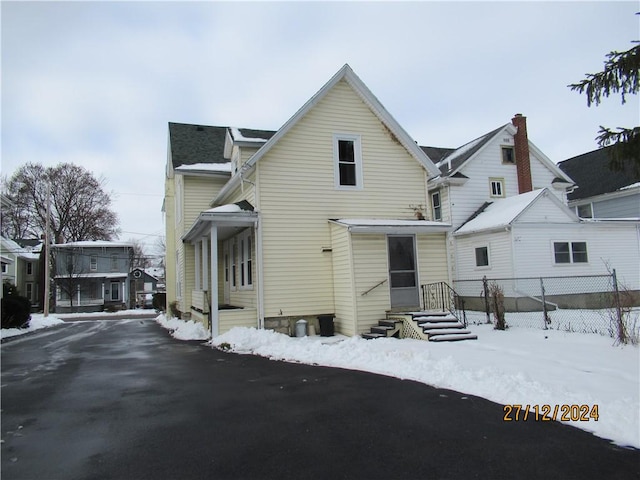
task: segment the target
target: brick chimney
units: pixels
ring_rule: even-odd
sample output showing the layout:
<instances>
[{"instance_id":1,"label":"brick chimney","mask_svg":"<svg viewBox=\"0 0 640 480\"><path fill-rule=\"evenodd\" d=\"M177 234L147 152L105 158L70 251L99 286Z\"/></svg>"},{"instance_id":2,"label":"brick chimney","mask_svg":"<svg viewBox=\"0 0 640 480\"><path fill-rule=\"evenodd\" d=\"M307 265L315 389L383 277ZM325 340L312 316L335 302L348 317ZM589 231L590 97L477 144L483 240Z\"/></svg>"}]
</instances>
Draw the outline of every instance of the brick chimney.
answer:
<instances>
[{"instance_id":1,"label":"brick chimney","mask_svg":"<svg viewBox=\"0 0 640 480\"><path fill-rule=\"evenodd\" d=\"M519 195L533 190L530 163L530 158L526 122L526 117L518 113L512 118L512 124L518 129L514 137L516 166L517 170L518 186Z\"/></svg>"}]
</instances>

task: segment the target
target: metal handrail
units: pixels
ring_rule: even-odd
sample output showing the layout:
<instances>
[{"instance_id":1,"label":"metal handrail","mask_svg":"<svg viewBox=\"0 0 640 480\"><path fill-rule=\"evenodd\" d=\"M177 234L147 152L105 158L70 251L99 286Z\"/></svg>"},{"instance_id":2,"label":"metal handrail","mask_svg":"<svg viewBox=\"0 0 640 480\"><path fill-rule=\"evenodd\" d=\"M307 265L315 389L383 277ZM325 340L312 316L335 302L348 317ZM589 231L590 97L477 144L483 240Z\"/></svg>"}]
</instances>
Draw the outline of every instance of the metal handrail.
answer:
<instances>
[{"instance_id":1,"label":"metal handrail","mask_svg":"<svg viewBox=\"0 0 640 480\"><path fill-rule=\"evenodd\" d=\"M361 296L365 296L366 295L376 288L387 282L388 279L385 279L381 281L380 282L369 289L361 294Z\"/></svg>"},{"instance_id":2,"label":"metal handrail","mask_svg":"<svg viewBox=\"0 0 640 480\"><path fill-rule=\"evenodd\" d=\"M448 311L453 315L466 327L467 325L466 312L464 306L464 299L450 286L445 282L437 282L428 284L421 285L422 292L423 308L426 310L435 310Z\"/></svg>"}]
</instances>

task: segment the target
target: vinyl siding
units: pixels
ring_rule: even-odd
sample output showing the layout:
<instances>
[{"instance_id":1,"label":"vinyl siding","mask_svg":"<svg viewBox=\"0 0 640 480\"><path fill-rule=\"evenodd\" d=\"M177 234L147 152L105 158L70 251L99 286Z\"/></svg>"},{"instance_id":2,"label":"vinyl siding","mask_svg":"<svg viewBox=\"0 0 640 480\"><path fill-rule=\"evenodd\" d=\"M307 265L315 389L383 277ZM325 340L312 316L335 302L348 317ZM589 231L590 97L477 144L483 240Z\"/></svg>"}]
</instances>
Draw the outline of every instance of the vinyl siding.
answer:
<instances>
[{"instance_id":1,"label":"vinyl siding","mask_svg":"<svg viewBox=\"0 0 640 480\"><path fill-rule=\"evenodd\" d=\"M609 268L616 269L619 279L633 289L640 289L640 251L638 226L633 224L624 225L607 223L603 224L581 223L545 225L515 225L512 232L516 247L516 276L566 276L607 274ZM553 242L587 242L588 263L554 264Z\"/></svg>"},{"instance_id":2,"label":"vinyl siding","mask_svg":"<svg viewBox=\"0 0 640 480\"><path fill-rule=\"evenodd\" d=\"M524 212L521 215L517 220L518 223L564 223L576 221L568 208L564 209L559 207L549 198L543 193L542 196L538 197L534 203Z\"/></svg>"},{"instance_id":3,"label":"vinyl siding","mask_svg":"<svg viewBox=\"0 0 640 480\"><path fill-rule=\"evenodd\" d=\"M390 298L388 276L387 239L385 235L361 235L353 234L352 238L354 265L355 289L355 297L357 304L357 334L369 331L371 326L377 325L379 320L385 318L385 313L390 307ZM365 295L362 294L384 280L388 280Z\"/></svg>"},{"instance_id":4,"label":"vinyl siding","mask_svg":"<svg viewBox=\"0 0 640 480\"><path fill-rule=\"evenodd\" d=\"M261 218L264 234L264 251L265 317L296 314L334 311L333 262L330 256L322 252L322 247L332 245L328 219L353 217L390 218L414 218L410 205L426 204L426 192L423 169L393 137L345 82L340 82L257 163L258 170ZM348 133L361 135L364 186L362 190L350 191L335 190L333 150L333 133Z\"/></svg>"},{"instance_id":5,"label":"vinyl siding","mask_svg":"<svg viewBox=\"0 0 640 480\"><path fill-rule=\"evenodd\" d=\"M463 224L474 212L486 202L491 202L501 197L491 197L489 178L503 178L504 197L514 196L519 194L518 188L517 169L515 164L503 164L501 160L501 146L509 143L502 141L502 136L508 136L507 132L496 138L482 149L474 158L463 167L461 173L470 178L463 186L454 186L450 188L453 213L452 223L455 229ZM556 176L531 152L530 159L533 188L547 188L561 200L565 202L564 193L553 188L551 183Z\"/></svg>"},{"instance_id":6,"label":"vinyl siding","mask_svg":"<svg viewBox=\"0 0 640 480\"><path fill-rule=\"evenodd\" d=\"M427 235L418 235L417 240L419 275L420 285L424 284L444 281L448 281L448 270L446 252L446 233Z\"/></svg>"},{"instance_id":7,"label":"vinyl siding","mask_svg":"<svg viewBox=\"0 0 640 480\"><path fill-rule=\"evenodd\" d=\"M485 233L456 238L457 266L457 279L463 280L474 279L480 279L484 276L491 278L509 278L513 276L512 261L512 250L511 237L509 232L501 231L502 232ZM489 250L489 267L476 267L475 248L487 246Z\"/></svg>"},{"instance_id":8,"label":"vinyl siding","mask_svg":"<svg viewBox=\"0 0 640 480\"><path fill-rule=\"evenodd\" d=\"M593 203L593 212L594 218L640 218L640 194L637 194L594 202Z\"/></svg>"},{"instance_id":9,"label":"vinyl siding","mask_svg":"<svg viewBox=\"0 0 640 480\"><path fill-rule=\"evenodd\" d=\"M333 224L330 226L331 234L331 242L332 252L324 254L331 257L333 261L333 276L335 327L337 331L343 334L351 336L356 334L355 321L356 314L355 307L355 297L353 271L353 265L350 236L347 229L337 225Z\"/></svg>"}]
</instances>

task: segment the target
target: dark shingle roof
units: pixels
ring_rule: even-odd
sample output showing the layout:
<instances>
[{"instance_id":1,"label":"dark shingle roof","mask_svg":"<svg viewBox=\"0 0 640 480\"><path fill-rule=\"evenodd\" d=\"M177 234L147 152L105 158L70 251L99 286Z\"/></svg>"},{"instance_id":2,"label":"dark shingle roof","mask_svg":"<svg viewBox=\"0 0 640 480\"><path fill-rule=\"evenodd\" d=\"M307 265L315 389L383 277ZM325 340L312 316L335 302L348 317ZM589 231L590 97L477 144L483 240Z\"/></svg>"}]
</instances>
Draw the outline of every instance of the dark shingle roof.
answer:
<instances>
[{"instance_id":1,"label":"dark shingle roof","mask_svg":"<svg viewBox=\"0 0 640 480\"><path fill-rule=\"evenodd\" d=\"M170 144L173 167L176 168L182 165L190 165L198 163L224 163L229 162L223 156L227 127L215 126L205 126L188 124L174 123L169 122L169 128Z\"/></svg>"},{"instance_id":2,"label":"dark shingle roof","mask_svg":"<svg viewBox=\"0 0 640 480\"><path fill-rule=\"evenodd\" d=\"M504 125L456 149L452 149L435 147L421 147L424 152L436 163L443 161L439 168L443 176L448 176L468 160L472 156L477 152L499 132L506 126ZM451 163L451 167L449 170L449 163L445 160L452 155ZM456 154L457 150L461 153Z\"/></svg>"},{"instance_id":3,"label":"dark shingle roof","mask_svg":"<svg viewBox=\"0 0 640 480\"><path fill-rule=\"evenodd\" d=\"M609 167L609 151L611 147L607 147L571 158L558 163L558 167L575 181L579 188L573 192L568 194L568 200L577 200L616 191L623 187L636 183L640 181L640 176L634 173L632 168L627 168L624 172L616 171L612 171Z\"/></svg>"},{"instance_id":4,"label":"dark shingle roof","mask_svg":"<svg viewBox=\"0 0 640 480\"><path fill-rule=\"evenodd\" d=\"M440 147L420 146L420 147L434 163L438 163L440 161L456 149L450 148Z\"/></svg>"},{"instance_id":5,"label":"dark shingle roof","mask_svg":"<svg viewBox=\"0 0 640 480\"><path fill-rule=\"evenodd\" d=\"M223 126L210 126L176 123L169 122L169 128L170 142L173 167L176 168L182 165L190 165L200 163L226 163L230 160L224 158L224 149L227 131L229 127ZM250 138L259 138L267 140L273 136L274 131L238 128L243 137Z\"/></svg>"}]
</instances>

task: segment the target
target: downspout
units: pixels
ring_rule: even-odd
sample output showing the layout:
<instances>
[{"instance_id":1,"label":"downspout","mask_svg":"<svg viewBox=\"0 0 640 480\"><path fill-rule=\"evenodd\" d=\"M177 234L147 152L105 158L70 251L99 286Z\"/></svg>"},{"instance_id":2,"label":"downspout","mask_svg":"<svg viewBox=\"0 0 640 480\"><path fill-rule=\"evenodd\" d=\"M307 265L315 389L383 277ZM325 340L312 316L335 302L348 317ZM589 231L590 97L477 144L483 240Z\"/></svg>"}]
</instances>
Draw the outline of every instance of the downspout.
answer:
<instances>
[{"instance_id":1,"label":"downspout","mask_svg":"<svg viewBox=\"0 0 640 480\"><path fill-rule=\"evenodd\" d=\"M255 184L253 184L254 188L255 202L256 203L255 208L258 213L258 217L256 221L256 239L255 243L256 251L256 273L258 285L257 300L257 321L259 329L264 329L265 308L264 305L264 279L263 270L264 266L263 245L263 234L261 216L261 207L259 186L259 166L255 165Z\"/></svg>"}]
</instances>

